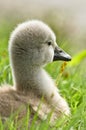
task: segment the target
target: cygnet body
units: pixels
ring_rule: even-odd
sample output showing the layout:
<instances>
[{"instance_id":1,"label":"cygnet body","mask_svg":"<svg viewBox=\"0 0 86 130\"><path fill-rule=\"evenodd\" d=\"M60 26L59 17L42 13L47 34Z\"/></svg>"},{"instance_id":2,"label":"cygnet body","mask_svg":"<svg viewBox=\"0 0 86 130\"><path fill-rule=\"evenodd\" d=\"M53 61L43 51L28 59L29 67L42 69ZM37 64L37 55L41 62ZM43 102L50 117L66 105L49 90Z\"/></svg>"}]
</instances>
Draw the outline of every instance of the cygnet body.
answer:
<instances>
[{"instance_id":1,"label":"cygnet body","mask_svg":"<svg viewBox=\"0 0 86 130\"><path fill-rule=\"evenodd\" d=\"M32 20L19 25L13 32L11 35L9 43L9 53L12 71L13 76L14 84L13 88L5 90L3 86L3 88L1 88L0 92L2 96L0 97L0 103L1 107L0 108L0 113L3 117L4 115L9 116L13 108L13 112L14 111L18 109L19 105L26 104L31 105L33 110L36 111L38 106L38 103L40 103L42 95L46 101L46 103L43 102L43 104L46 109L45 111L41 108L41 114L42 112L44 116L49 106L49 110L48 113L54 107L57 114L57 117L62 114L65 113L63 114L69 115L70 111L67 103L60 95L56 86L51 78L43 68L43 66L54 60L59 60L70 61L71 57L65 52L57 46L56 41L56 37L54 33L49 27L49 26L42 22L37 20ZM9 112L3 109L3 105L1 105L1 101L1 97L3 103L7 101L5 101L8 97L11 102L7 103L8 108ZM15 105L12 105L12 101L13 103ZM5 113L3 114L1 114L1 113ZM5 108L5 103L4 106Z\"/></svg>"}]
</instances>

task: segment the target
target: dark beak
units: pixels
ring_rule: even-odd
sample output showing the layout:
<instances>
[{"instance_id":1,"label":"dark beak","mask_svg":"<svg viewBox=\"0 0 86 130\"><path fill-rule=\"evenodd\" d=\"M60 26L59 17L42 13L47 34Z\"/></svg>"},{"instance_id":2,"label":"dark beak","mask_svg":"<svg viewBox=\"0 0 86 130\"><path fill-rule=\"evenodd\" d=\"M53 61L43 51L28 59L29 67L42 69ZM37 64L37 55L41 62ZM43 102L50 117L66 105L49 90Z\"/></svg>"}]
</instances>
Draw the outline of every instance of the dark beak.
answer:
<instances>
[{"instance_id":1,"label":"dark beak","mask_svg":"<svg viewBox=\"0 0 86 130\"><path fill-rule=\"evenodd\" d=\"M54 56L53 61L59 60L66 61L71 61L71 56L61 49L62 48L56 47L54 51Z\"/></svg>"}]
</instances>

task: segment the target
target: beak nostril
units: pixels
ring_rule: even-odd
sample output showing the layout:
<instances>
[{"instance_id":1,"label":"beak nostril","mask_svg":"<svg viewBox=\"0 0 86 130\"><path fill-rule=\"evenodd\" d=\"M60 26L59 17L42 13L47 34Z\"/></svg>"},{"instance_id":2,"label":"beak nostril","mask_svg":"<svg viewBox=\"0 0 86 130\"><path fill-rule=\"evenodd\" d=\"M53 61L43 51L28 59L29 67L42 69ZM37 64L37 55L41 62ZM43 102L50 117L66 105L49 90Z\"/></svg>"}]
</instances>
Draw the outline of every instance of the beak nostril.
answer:
<instances>
[{"instance_id":1,"label":"beak nostril","mask_svg":"<svg viewBox=\"0 0 86 130\"><path fill-rule=\"evenodd\" d=\"M58 51L61 53L64 51L60 50Z\"/></svg>"}]
</instances>

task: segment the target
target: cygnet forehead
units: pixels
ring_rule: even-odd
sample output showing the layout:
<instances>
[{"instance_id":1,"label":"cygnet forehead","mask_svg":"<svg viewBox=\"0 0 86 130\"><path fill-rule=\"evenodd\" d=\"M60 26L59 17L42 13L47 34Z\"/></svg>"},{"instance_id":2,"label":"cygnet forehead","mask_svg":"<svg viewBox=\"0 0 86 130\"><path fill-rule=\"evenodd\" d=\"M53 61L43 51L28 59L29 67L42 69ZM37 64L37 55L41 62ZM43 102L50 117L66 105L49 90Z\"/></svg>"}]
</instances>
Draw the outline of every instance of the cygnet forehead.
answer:
<instances>
[{"instance_id":1,"label":"cygnet forehead","mask_svg":"<svg viewBox=\"0 0 86 130\"><path fill-rule=\"evenodd\" d=\"M53 32L49 26L40 21L36 20L31 20L33 21L26 22L22 24L21 24L16 28L11 37L15 40L17 39L18 41L21 40L23 42L27 42L28 41L32 43L36 42L39 43L47 42L49 40L55 41L56 39L54 32Z\"/></svg>"}]
</instances>

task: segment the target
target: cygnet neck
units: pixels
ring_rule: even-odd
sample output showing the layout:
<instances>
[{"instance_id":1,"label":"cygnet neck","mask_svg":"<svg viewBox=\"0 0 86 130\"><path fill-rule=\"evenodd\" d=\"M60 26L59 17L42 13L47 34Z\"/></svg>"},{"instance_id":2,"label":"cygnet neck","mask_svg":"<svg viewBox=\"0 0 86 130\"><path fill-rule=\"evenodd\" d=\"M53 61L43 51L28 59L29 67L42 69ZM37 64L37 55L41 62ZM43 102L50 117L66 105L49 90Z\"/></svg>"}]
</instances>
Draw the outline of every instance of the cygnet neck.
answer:
<instances>
[{"instance_id":1,"label":"cygnet neck","mask_svg":"<svg viewBox=\"0 0 86 130\"><path fill-rule=\"evenodd\" d=\"M18 65L15 66L14 64L12 67L14 82L14 84L17 90L26 92L30 90L33 90L38 89L39 83L40 82L39 79L40 81L39 76L41 79L42 75L42 71L44 71L42 67L38 66L32 65L25 63L21 64L21 62L19 66L19 62Z\"/></svg>"}]
</instances>

